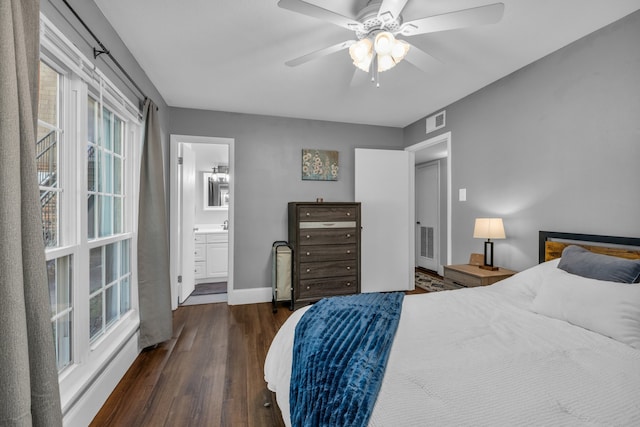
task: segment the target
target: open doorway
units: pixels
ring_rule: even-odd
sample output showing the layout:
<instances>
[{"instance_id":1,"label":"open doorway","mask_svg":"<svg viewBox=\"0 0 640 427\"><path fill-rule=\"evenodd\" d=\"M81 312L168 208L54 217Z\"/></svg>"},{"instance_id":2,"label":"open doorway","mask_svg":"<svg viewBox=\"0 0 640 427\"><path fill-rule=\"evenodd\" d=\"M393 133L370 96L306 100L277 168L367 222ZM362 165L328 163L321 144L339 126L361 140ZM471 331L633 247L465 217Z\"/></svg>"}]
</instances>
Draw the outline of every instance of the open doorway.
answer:
<instances>
[{"instance_id":1,"label":"open doorway","mask_svg":"<svg viewBox=\"0 0 640 427\"><path fill-rule=\"evenodd\" d=\"M434 271L443 276L443 265L451 263L451 170L452 159L451 152L451 132L442 134L405 148L408 151L414 152L416 170L415 177L415 185L416 193L415 198L416 222L415 227L416 233L415 266Z\"/></svg>"},{"instance_id":2,"label":"open doorway","mask_svg":"<svg viewBox=\"0 0 640 427\"><path fill-rule=\"evenodd\" d=\"M233 288L233 208L234 204L233 189L233 139L182 135L171 135L171 254L172 288L172 308L183 305L228 301Z\"/></svg>"}]
</instances>

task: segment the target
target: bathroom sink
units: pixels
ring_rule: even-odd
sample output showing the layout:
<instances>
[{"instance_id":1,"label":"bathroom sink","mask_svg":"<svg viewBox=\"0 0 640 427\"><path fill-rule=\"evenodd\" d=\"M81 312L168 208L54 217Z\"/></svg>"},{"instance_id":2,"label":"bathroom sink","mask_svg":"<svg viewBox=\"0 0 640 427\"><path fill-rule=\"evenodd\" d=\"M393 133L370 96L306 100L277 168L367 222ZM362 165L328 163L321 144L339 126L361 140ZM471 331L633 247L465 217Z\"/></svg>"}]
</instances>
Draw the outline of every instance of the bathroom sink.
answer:
<instances>
[{"instance_id":1,"label":"bathroom sink","mask_svg":"<svg viewBox=\"0 0 640 427\"><path fill-rule=\"evenodd\" d=\"M227 233L228 231L224 224L201 224L194 227L194 231L201 234L208 233Z\"/></svg>"}]
</instances>

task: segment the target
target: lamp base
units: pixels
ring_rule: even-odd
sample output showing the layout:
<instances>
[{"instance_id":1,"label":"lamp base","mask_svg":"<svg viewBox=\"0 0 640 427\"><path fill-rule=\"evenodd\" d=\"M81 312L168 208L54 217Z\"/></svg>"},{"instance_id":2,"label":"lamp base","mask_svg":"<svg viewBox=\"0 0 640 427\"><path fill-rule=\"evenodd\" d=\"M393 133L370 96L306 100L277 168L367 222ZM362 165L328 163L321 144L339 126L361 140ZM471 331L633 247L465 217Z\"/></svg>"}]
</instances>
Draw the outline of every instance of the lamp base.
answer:
<instances>
[{"instance_id":1,"label":"lamp base","mask_svg":"<svg viewBox=\"0 0 640 427\"><path fill-rule=\"evenodd\" d=\"M478 267L482 269L491 271L495 271L499 270L499 267L484 265L479 265Z\"/></svg>"}]
</instances>

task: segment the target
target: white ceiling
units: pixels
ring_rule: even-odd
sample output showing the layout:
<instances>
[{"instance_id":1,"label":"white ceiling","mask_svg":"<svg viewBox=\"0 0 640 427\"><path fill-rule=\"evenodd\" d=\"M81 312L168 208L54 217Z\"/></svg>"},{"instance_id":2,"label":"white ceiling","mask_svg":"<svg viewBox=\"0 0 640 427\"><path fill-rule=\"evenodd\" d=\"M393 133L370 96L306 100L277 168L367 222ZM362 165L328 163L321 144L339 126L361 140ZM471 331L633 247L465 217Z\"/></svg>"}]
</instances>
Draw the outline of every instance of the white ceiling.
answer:
<instances>
[{"instance_id":1,"label":"white ceiling","mask_svg":"<svg viewBox=\"0 0 640 427\"><path fill-rule=\"evenodd\" d=\"M327 22L304 16L278 7L277 0L94 0L168 104L177 107L403 127L584 36L639 9L640 0L502 0L505 6L504 16L498 24L408 37L407 41L442 61L441 65L426 74L405 61L380 75L381 87L377 88L368 81L366 73L354 69L347 50L295 67L285 66L285 61L343 41L356 39L352 32ZM498 0L409 0L403 14L405 21L493 3ZM307 2L353 17L367 0L307 0Z\"/></svg>"}]
</instances>

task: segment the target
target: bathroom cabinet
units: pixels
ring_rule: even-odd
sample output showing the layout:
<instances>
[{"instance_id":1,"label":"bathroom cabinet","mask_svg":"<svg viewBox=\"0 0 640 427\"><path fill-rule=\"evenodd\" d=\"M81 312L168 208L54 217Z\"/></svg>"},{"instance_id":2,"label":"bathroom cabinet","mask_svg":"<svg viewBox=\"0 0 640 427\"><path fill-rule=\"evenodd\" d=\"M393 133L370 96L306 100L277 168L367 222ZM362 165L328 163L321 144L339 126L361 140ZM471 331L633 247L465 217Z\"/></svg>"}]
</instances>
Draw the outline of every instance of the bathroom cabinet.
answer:
<instances>
[{"instance_id":1,"label":"bathroom cabinet","mask_svg":"<svg viewBox=\"0 0 640 427\"><path fill-rule=\"evenodd\" d=\"M228 274L228 232L226 231L206 232L197 232L195 235L195 264L194 268L196 283L214 282L218 282L227 280Z\"/></svg>"}]
</instances>

